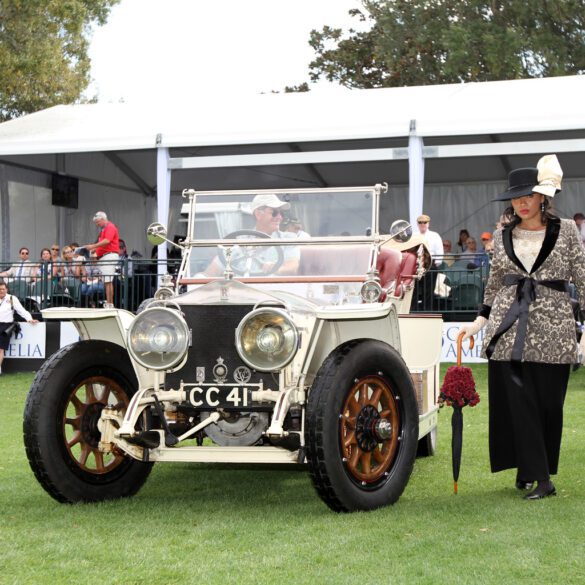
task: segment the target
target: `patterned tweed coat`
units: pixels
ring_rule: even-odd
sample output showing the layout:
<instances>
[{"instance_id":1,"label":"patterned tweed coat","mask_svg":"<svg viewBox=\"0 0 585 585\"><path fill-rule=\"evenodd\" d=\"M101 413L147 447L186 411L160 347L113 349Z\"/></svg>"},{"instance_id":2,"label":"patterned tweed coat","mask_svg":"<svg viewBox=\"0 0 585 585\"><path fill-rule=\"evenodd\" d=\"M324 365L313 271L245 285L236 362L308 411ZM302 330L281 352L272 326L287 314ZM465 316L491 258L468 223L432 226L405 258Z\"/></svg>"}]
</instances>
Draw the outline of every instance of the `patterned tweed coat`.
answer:
<instances>
[{"instance_id":1,"label":"patterned tweed coat","mask_svg":"<svg viewBox=\"0 0 585 585\"><path fill-rule=\"evenodd\" d=\"M585 305L585 252L574 221L563 219L548 220L542 248L529 274L514 253L511 227L507 226L495 232L493 261L484 295L484 302L479 314L489 319L485 332L482 354L486 358L486 352L492 350L491 359L501 361L516 361L571 364L579 361L574 319L566 287L569 280L575 284L581 305Z\"/></svg>"}]
</instances>

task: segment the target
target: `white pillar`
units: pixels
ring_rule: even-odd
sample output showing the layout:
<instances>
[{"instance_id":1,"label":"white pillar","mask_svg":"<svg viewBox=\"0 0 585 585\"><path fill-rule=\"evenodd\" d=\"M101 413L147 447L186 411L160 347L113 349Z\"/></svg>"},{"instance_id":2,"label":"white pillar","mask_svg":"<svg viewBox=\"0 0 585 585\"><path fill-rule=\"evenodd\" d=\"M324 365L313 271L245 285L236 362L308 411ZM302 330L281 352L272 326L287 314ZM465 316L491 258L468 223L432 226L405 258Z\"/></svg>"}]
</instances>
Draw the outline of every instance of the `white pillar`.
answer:
<instances>
[{"instance_id":1,"label":"white pillar","mask_svg":"<svg viewBox=\"0 0 585 585\"><path fill-rule=\"evenodd\" d=\"M422 138L416 135L416 120L411 120L410 125L410 131L408 151L409 163L409 220L415 231L417 227L416 221L417 217L423 213L424 175L423 141Z\"/></svg>"},{"instance_id":2,"label":"white pillar","mask_svg":"<svg viewBox=\"0 0 585 585\"><path fill-rule=\"evenodd\" d=\"M170 200L171 174L168 168L169 152L168 148L158 147L157 150L157 221L168 227ZM159 261L165 261L158 264L159 284L160 286L160 277L167 272L166 262L167 256L167 244L166 242L158 246L158 257Z\"/></svg>"}]
</instances>

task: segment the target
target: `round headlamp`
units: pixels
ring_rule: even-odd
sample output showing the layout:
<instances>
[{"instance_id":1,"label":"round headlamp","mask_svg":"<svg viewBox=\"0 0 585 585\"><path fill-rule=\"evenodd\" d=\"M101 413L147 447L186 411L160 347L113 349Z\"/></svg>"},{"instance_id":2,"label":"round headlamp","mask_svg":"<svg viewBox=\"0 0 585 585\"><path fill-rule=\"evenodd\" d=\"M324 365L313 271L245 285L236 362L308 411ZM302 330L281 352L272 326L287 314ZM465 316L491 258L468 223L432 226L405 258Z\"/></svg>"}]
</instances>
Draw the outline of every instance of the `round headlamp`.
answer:
<instances>
[{"instance_id":1,"label":"round headlamp","mask_svg":"<svg viewBox=\"0 0 585 585\"><path fill-rule=\"evenodd\" d=\"M147 308L135 318L128 331L127 340L130 354L138 363L147 368L155 370L165 370L170 369L179 364L186 354L189 343L189 329L181 314L175 310L163 307Z\"/></svg>"},{"instance_id":2,"label":"round headlamp","mask_svg":"<svg viewBox=\"0 0 585 585\"><path fill-rule=\"evenodd\" d=\"M380 284L378 279L372 279L365 282L361 287L360 294L364 302L369 303L374 303L378 301L382 293L382 288Z\"/></svg>"},{"instance_id":3,"label":"round headlamp","mask_svg":"<svg viewBox=\"0 0 585 585\"><path fill-rule=\"evenodd\" d=\"M241 321L236 331L236 345L238 353L243 361L249 366L256 370L266 372L279 370L286 366L293 358L298 348L299 337L298 330L286 312L282 310L273 308L261 308L253 311Z\"/></svg>"}]
</instances>

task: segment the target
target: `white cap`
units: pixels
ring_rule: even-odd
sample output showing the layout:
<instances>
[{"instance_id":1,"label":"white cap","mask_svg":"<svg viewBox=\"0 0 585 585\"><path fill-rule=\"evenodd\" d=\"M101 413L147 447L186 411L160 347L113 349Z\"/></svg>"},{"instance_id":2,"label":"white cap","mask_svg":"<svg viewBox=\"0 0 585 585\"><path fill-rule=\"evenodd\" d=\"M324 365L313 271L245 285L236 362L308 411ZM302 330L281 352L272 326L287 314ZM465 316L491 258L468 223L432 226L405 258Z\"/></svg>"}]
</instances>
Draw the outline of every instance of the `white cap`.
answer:
<instances>
[{"instance_id":1,"label":"white cap","mask_svg":"<svg viewBox=\"0 0 585 585\"><path fill-rule=\"evenodd\" d=\"M274 194L262 194L254 197L250 207L252 212L260 207L281 208L286 210L290 209L290 204L286 202L282 201Z\"/></svg>"},{"instance_id":2,"label":"white cap","mask_svg":"<svg viewBox=\"0 0 585 585\"><path fill-rule=\"evenodd\" d=\"M100 211L96 212L93 218L93 221L96 221L101 219L106 220L107 220L107 214L103 211Z\"/></svg>"}]
</instances>

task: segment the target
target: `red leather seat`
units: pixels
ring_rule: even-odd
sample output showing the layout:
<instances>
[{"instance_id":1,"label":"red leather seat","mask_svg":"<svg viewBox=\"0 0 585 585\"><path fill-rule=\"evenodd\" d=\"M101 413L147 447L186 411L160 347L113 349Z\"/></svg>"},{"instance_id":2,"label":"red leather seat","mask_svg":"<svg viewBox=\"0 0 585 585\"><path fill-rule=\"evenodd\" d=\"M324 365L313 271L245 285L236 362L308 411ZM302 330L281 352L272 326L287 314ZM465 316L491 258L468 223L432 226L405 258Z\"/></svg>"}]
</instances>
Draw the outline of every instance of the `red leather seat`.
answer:
<instances>
[{"instance_id":1,"label":"red leather seat","mask_svg":"<svg viewBox=\"0 0 585 585\"><path fill-rule=\"evenodd\" d=\"M401 253L395 250L389 249L381 249L378 255L376 267L379 273L381 286L386 289L390 284L396 280L400 273L401 264L402 262Z\"/></svg>"},{"instance_id":2,"label":"red leather seat","mask_svg":"<svg viewBox=\"0 0 585 585\"><path fill-rule=\"evenodd\" d=\"M399 297L403 296L405 287L412 286L414 278L416 274L418 261L416 252L404 251L402 254L402 260L400 268L400 280L397 284L394 294Z\"/></svg>"},{"instance_id":3,"label":"red leather seat","mask_svg":"<svg viewBox=\"0 0 585 585\"><path fill-rule=\"evenodd\" d=\"M396 282L393 296L401 298L405 291L405 287L411 285L417 270L417 256L415 252L407 251L400 252L390 249L382 249L378 255L377 266L380 276L381 286L386 289L392 282Z\"/></svg>"},{"instance_id":4,"label":"red leather seat","mask_svg":"<svg viewBox=\"0 0 585 585\"><path fill-rule=\"evenodd\" d=\"M325 275L348 275L365 276L370 251L368 247L343 246L320 246L302 247L301 252L299 274L310 276ZM411 285L417 269L417 252L407 251L400 252L390 248L380 249L377 259L376 267L379 273L381 286L386 289L394 282L396 283L393 295L399 298L403 296L405 286Z\"/></svg>"}]
</instances>

